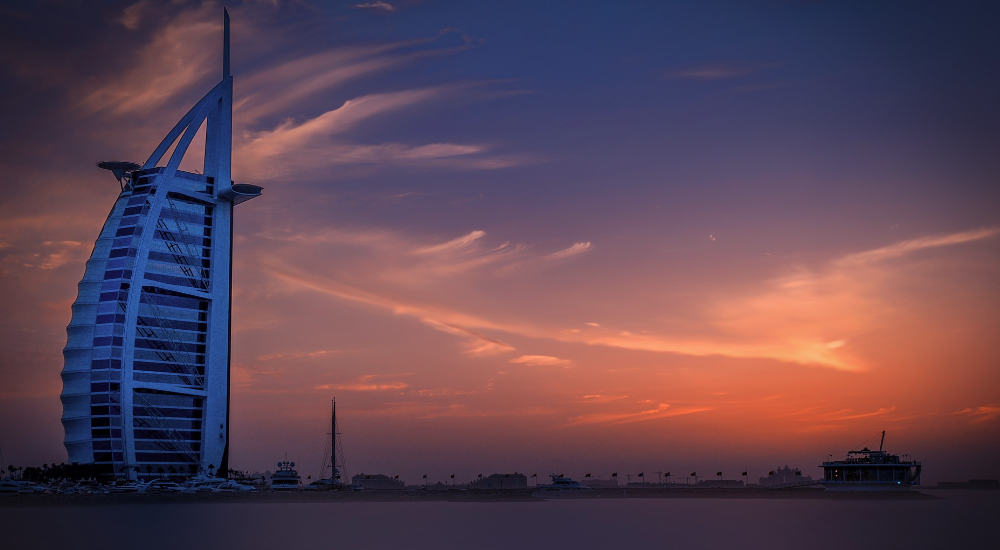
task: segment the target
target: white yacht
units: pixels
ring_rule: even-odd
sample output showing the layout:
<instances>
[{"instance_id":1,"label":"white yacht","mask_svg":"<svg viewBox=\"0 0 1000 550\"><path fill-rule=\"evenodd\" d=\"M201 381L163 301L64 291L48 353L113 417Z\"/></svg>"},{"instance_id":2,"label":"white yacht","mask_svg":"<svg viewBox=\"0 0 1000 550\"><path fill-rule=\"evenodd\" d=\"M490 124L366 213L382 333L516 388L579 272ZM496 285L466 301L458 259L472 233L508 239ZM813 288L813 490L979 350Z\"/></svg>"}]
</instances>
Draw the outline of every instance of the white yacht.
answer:
<instances>
[{"instance_id":1,"label":"white yacht","mask_svg":"<svg viewBox=\"0 0 1000 550\"><path fill-rule=\"evenodd\" d=\"M252 492L256 490L254 486L246 483L242 483L235 480L230 480L218 486L217 490L220 492Z\"/></svg>"},{"instance_id":2,"label":"white yacht","mask_svg":"<svg viewBox=\"0 0 1000 550\"><path fill-rule=\"evenodd\" d=\"M552 483L548 485L538 485L532 496L538 498L573 498L586 496L591 494L592 489L576 481L561 475L551 474Z\"/></svg>"},{"instance_id":3,"label":"white yacht","mask_svg":"<svg viewBox=\"0 0 1000 550\"><path fill-rule=\"evenodd\" d=\"M167 479L154 479L146 484L142 489L141 492L150 493L176 493L183 492L183 488L175 482Z\"/></svg>"},{"instance_id":4,"label":"white yacht","mask_svg":"<svg viewBox=\"0 0 1000 550\"><path fill-rule=\"evenodd\" d=\"M300 488L300 478L294 469L295 463L286 460L277 463L278 470L272 474L270 486L271 491L298 491Z\"/></svg>"},{"instance_id":5,"label":"white yacht","mask_svg":"<svg viewBox=\"0 0 1000 550\"><path fill-rule=\"evenodd\" d=\"M0 494L30 494L34 493L34 486L31 482L7 478L1 481L0 482Z\"/></svg>"},{"instance_id":6,"label":"white yacht","mask_svg":"<svg viewBox=\"0 0 1000 550\"><path fill-rule=\"evenodd\" d=\"M188 479L181 487L183 492L189 493L210 492L218 492L220 486L224 484L226 480L222 478L211 476L207 476L203 474L198 474Z\"/></svg>"}]
</instances>

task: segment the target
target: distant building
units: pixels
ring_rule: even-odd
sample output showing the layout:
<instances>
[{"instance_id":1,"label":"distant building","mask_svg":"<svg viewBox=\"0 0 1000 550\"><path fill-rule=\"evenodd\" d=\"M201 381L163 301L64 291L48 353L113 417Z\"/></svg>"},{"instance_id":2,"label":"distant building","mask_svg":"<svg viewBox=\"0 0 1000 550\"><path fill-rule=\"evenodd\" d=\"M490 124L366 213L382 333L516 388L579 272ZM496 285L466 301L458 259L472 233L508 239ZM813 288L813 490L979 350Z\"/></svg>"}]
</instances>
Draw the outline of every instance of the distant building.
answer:
<instances>
[{"instance_id":1,"label":"distant building","mask_svg":"<svg viewBox=\"0 0 1000 550\"><path fill-rule=\"evenodd\" d=\"M697 483L697 487L702 488L742 488L745 486L743 480L727 480L709 479L707 480L702 480Z\"/></svg>"},{"instance_id":2,"label":"distant building","mask_svg":"<svg viewBox=\"0 0 1000 550\"><path fill-rule=\"evenodd\" d=\"M487 477L484 477L472 482L467 486L471 489L494 490L516 489L525 488L528 486L526 475L520 473L504 474L494 473Z\"/></svg>"},{"instance_id":3,"label":"distant building","mask_svg":"<svg viewBox=\"0 0 1000 550\"><path fill-rule=\"evenodd\" d=\"M584 478L581 484L588 486L592 488L615 488L620 487L616 478L608 479Z\"/></svg>"},{"instance_id":4,"label":"distant building","mask_svg":"<svg viewBox=\"0 0 1000 550\"><path fill-rule=\"evenodd\" d=\"M813 479L809 476L801 475L800 470L789 468L787 465L783 468L777 468L770 472L768 476L759 478L759 486L765 487L803 481L810 481Z\"/></svg>"},{"instance_id":5,"label":"distant building","mask_svg":"<svg viewBox=\"0 0 1000 550\"><path fill-rule=\"evenodd\" d=\"M370 490L401 490L405 489L405 484L397 478L392 477L382 474L367 474L361 473L352 477L352 484Z\"/></svg>"}]
</instances>

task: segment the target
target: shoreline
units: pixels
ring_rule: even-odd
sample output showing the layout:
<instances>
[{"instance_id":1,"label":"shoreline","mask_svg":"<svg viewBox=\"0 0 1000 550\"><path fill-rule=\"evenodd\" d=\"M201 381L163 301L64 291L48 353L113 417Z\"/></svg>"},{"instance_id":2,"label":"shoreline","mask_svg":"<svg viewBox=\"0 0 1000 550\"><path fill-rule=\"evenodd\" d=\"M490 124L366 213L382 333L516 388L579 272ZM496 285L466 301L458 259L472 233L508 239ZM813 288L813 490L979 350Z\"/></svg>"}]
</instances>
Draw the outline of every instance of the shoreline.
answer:
<instances>
[{"instance_id":1,"label":"shoreline","mask_svg":"<svg viewBox=\"0 0 1000 550\"><path fill-rule=\"evenodd\" d=\"M544 502L548 500L682 499L771 500L803 499L836 501L851 500L877 501L894 500L939 500L945 497L923 493L917 490L874 492L876 491L832 492L816 488L761 489L689 488L601 488L573 498L537 498L530 495L536 490L532 488L498 491L475 490L455 491L413 490L321 491L230 493L195 493L191 494L145 493L62 495L54 494L28 495L0 495L0 508L56 507L167 504L231 503L236 504L307 503L450 502L454 503L495 502Z\"/></svg>"}]
</instances>

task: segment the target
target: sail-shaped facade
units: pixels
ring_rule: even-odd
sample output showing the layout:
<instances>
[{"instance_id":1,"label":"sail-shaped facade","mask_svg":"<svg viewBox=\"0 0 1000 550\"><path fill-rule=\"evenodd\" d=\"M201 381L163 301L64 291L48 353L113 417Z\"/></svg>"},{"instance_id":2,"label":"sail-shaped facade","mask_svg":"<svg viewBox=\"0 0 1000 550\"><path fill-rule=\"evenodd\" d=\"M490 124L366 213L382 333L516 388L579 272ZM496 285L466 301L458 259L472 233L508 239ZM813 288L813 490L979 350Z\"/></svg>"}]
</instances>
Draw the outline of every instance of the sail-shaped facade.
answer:
<instances>
[{"instance_id":1,"label":"sail-shaped facade","mask_svg":"<svg viewBox=\"0 0 1000 550\"><path fill-rule=\"evenodd\" d=\"M91 464L107 475L122 477L186 476L205 470L228 471L228 450L232 226L233 206L260 195L261 187L231 182L232 78L229 67L229 13L224 14L223 79L175 125L144 164L101 163L118 177L122 189L96 242L73 306L64 358L62 402L66 449L71 463ZM182 171L178 167L200 126L206 125L203 174ZM172 145L174 150L165 163L161 162Z\"/></svg>"}]
</instances>

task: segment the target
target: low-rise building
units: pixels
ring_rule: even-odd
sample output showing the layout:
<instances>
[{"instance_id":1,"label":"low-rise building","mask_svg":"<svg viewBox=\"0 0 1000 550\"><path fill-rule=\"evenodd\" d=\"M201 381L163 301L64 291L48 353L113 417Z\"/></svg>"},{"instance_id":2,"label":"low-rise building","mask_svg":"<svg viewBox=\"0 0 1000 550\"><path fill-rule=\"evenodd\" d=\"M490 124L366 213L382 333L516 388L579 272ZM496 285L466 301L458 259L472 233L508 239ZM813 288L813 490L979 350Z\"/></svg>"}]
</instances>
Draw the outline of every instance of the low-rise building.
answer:
<instances>
[{"instance_id":1,"label":"low-rise building","mask_svg":"<svg viewBox=\"0 0 1000 550\"><path fill-rule=\"evenodd\" d=\"M470 489L496 490L517 489L525 488L528 486L526 474L516 473L506 474L495 473L485 477L481 477L468 485Z\"/></svg>"},{"instance_id":2,"label":"low-rise building","mask_svg":"<svg viewBox=\"0 0 1000 550\"><path fill-rule=\"evenodd\" d=\"M777 468L769 472L768 476L759 478L759 486L766 487L796 482L810 481L813 479L809 476L802 475L800 470L791 468L786 465L784 468Z\"/></svg>"},{"instance_id":3,"label":"low-rise building","mask_svg":"<svg viewBox=\"0 0 1000 550\"><path fill-rule=\"evenodd\" d=\"M367 474L361 473L352 477L352 484L368 490L401 490L405 489L405 484L397 478L398 476L392 477L382 474Z\"/></svg>"}]
</instances>

